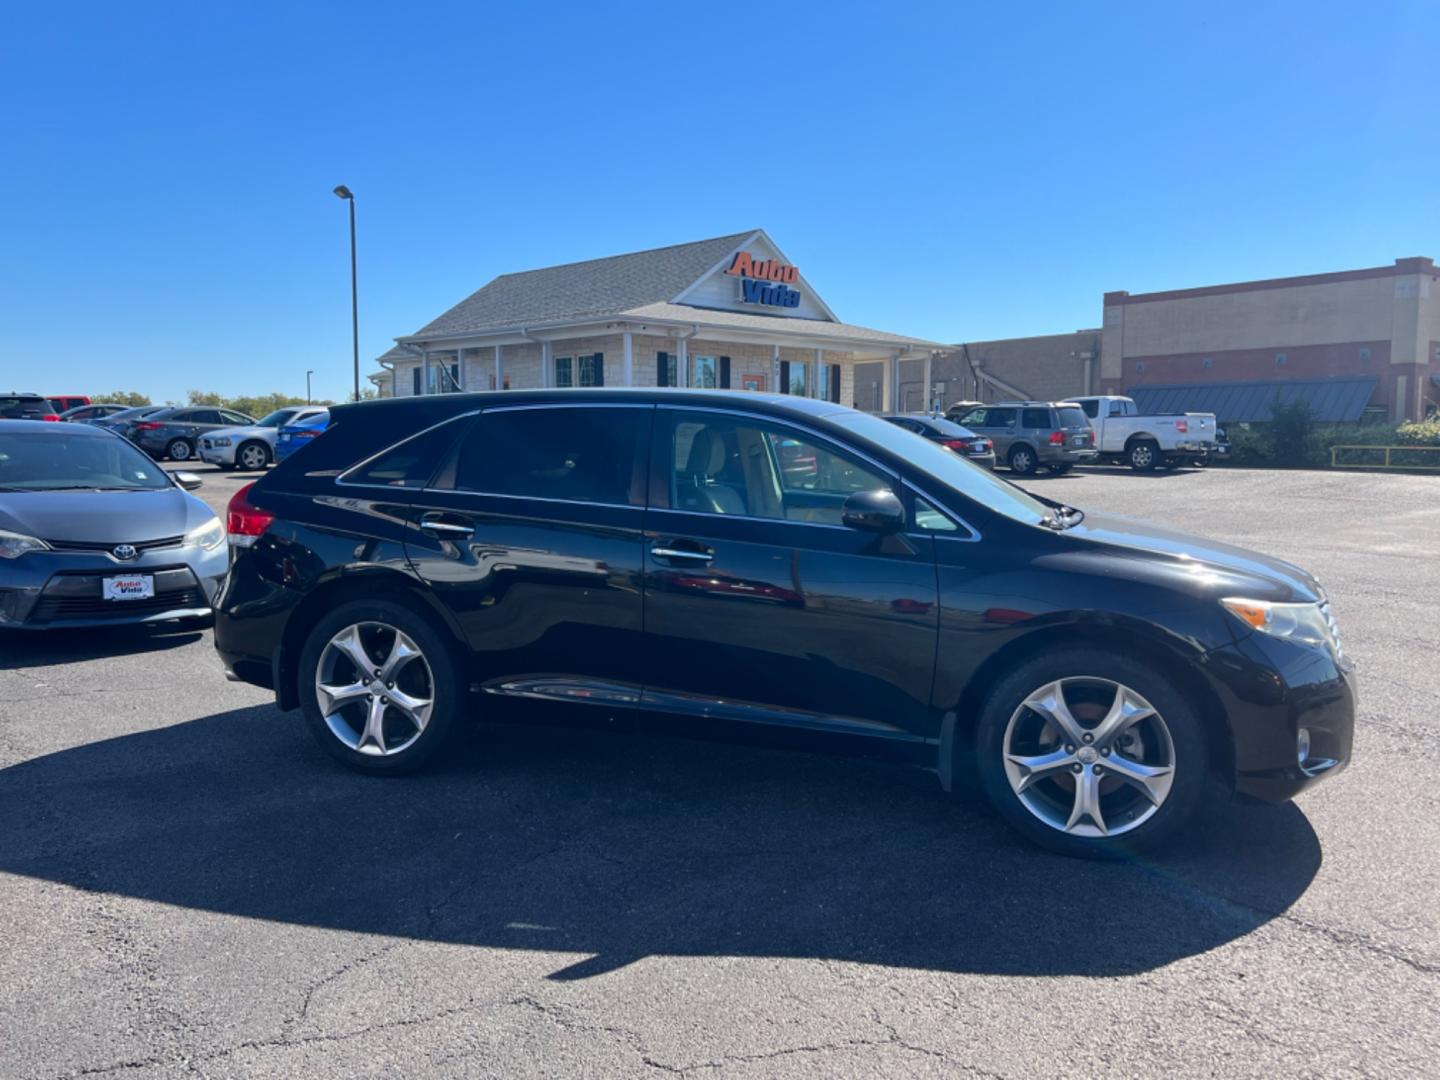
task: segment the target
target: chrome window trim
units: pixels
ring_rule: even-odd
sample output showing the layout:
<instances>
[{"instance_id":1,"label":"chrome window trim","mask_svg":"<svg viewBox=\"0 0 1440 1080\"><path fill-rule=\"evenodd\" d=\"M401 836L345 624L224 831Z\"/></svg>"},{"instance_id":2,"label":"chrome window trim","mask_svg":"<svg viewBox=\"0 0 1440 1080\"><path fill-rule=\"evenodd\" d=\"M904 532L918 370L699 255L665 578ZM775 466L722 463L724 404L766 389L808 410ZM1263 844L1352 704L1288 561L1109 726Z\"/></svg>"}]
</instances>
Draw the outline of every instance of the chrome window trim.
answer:
<instances>
[{"instance_id":1,"label":"chrome window trim","mask_svg":"<svg viewBox=\"0 0 1440 1080\"><path fill-rule=\"evenodd\" d=\"M457 495L476 496L484 498L517 500L521 501L627 510L643 512L649 508L644 505L623 504L575 499L568 499L531 495L521 495L493 492L487 492L458 488L435 488L428 487L421 489L399 489L415 491L420 494Z\"/></svg>"}]
</instances>

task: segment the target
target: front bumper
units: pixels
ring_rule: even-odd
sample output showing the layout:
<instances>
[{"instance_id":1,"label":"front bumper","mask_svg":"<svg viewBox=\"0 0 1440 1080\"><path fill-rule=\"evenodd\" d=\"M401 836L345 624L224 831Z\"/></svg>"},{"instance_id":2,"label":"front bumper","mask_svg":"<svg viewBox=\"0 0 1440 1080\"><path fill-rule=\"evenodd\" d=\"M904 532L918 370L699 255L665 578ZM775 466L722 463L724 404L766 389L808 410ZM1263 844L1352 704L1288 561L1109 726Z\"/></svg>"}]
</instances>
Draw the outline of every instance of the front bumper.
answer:
<instances>
[{"instance_id":1,"label":"front bumper","mask_svg":"<svg viewBox=\"0 0 1440 1080\"><path fill-rule=\"evenodd\" d=\"M1207 666L1229 722L1233 755L1233 776L1236 795L1272 803L1283 802L1344 769L1351 757L1357 697L1353 667L1324 649L1298 645L1260 633L1254 633L1207 655ZM1303 763L1298 759L1297 738L1301 727L1310 733L1310 754Z\"/></svg>"},{"instance_id":2,"label":"front bumper","mask_svg":"<svg viewBox=\"0 0 1440 1080\"><path fill-rule=\"evenodd\" d=\"M209 616L229 565L228 545L222 544L209 552L193 544L153 549L124 564L101 552L33 552L0 566L0 629L47 629L142 624ZM140 600L104 600L101 581L104 577L145 573L153 578L154 596Z\"/></svg>"},{"instance_id":3,"label":"front bumper","mask_svg":"<svg viewBox=\"0 0 1440 1080\"><path fill-rule=\"evenodd\" d=\"M201 439L197 448L199 458L206 463L221 466L232 466L235 462L236 446L232 444L224 446L209 445L209 440Z\"/></svg>"}]
</instances>

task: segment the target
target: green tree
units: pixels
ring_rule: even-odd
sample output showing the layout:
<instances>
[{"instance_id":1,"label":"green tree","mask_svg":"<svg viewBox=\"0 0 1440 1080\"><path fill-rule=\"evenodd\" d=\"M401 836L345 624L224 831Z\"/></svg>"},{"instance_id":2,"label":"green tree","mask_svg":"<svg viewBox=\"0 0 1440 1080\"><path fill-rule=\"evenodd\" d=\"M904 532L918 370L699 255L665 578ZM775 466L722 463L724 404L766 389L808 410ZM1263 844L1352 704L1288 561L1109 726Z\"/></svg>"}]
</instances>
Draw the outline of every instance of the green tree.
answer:
<instances>
[{"instance_id":1,"label":"green tree","mask_svg":"<svg viewBox=\"0 0 1440 1080\"><path fill-rule=\"evenodd\" d=\"M1308 403L1303 400L1298 400L1284 404L1277 401L1270 405L1271 419L1266 434L1271 457L1275 464L1291 467L1301 467L1315 463L1316 453L1313 415Z\"/></svg>"},{"instance_id":2,"label":"green tree","mask_svg":"<svg viewBox=\"0 0 1440 1080\"><path fill-rule=\"evenodd\" d=\"M150 396L133 391L114 391L109 393L91 395L91 400L97 403L108 403L121 404L133 407L143 406L152 404Z\"/></svg>"}]
</instances>

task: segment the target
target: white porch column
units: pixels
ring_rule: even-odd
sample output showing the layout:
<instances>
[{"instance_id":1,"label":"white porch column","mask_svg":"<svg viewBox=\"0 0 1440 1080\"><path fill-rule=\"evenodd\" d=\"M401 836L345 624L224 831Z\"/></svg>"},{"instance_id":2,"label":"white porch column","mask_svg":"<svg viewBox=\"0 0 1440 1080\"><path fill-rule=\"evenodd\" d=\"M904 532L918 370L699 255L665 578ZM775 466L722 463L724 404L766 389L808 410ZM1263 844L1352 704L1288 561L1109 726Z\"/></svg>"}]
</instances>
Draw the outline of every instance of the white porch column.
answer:
<instances>
[{"instance_id":1,"label":"white porch column","mask_svg":"<svg viewBox=\"0 0 1440 1080\"><path fill-rule=\"evenodd\" d=\"M881 411L887 413L893 413L897 411L899 359L899 353L892 353L884 359L881 399Z\"/></svg>"},{"instance_id":2,"label":"white porch column","mask_svg":"<svg viewBox=\"0 0 1440 1080\"><path fill-rule=\"evenodd\" d=\"M553 369L552 343L546 340L542 345L541 363L542 367L542 387L549 388L555 386L555 377Z\"/></svg>"},{"instance_id":3,"label":"white porch column","mask_svg":"<svg viewBox=\"0 0 1440 1080\"><path fill-rule=\"evenodd\" d=\"M464 362L464 351L463 347L457 347L456 352L456 358L458 381L457 389L462 392L467 389L467 380Z\"/></svg>"},{"instance_id":4,"label":"white porch column","mask_svg":"<svg viewBox=\"0 0 1440 1080\"><path fill-rule=\"evenodd\" d=\"M934 407L932 373L933 351L927 351L924 360L923 371L924 385L923 408L926 413L931 412Z\"/></svg>"},{"instance_id":5,"label":"white porch column","mask_svg":"<svg viewBox=\"0 0 1440 1080\"><path fill-rule=\"evenodd\" d=\"M689 358L688 353L688 338L682 337L678 340L677 361L677 369L678 373L677 382L678 386L684 388L690 386Z\"/></svg>"},{"instance_id":6,"label":"white porch column","mask_svg":"<svg viewBox=\"0 0 1440 1080\"><path fill-rule=\"evenodd\" d=\"M814 353L813 367L814 375L810 390L810 397L818 399L826 399L828 395L828 386L821 386L823 376L824 356L824 348L815 348Z\"/></svg>"},{"instance_id":7,"label":"white porch column","mask_svg":"<svg viewBox=\"0 0 1440 1080\"><path fill-rule=\"evenodd\" d=\"M778 393L784 392L780 385L781 366L780 357L780 346L777 344L772 346L772 359L771 392Z\"/></svg>"},{"instance_id":8,"label":"white porch column","mask_svg":"<svg viewBox=\"0 0 1440 1080\"><path fill-rule=\"evenodd\" d=\"M494 387L497 391L503 389L502 346L497 343L494 347Z\"/></svg>"},{"instance_id":9,"label":"white porch column","mask_svg":"<svg viewBox=\"0 0 1440 1080\"><path fill-rule=\"evenodd\" d=\"M623 348L623 385L627 387L633 386L633 357L632 334L629 330L622 334Z\"/></svg>"}]
</instances>

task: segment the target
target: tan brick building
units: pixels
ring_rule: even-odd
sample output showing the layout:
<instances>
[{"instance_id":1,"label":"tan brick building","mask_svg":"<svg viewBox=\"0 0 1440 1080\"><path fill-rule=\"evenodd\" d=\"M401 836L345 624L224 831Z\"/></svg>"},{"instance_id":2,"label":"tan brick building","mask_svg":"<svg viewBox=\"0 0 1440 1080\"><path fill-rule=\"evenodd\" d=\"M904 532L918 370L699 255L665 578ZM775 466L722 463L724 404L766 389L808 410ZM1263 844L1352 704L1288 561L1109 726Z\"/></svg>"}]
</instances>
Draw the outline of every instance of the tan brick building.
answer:
<instances>
[{"instance_id":1,"label":"tan brick building","mask_svg":"<svg viewBox=\"0 0 1440 1080\"><path fill-rule=\"evenodd\" d=\"M1367 405L1394 420L1422 418L1440 402L1440 270L1430 258L1403 258L1390 266L1141 294L1119 291L1105 294L1099 392L1142 392L1164 388L1171 403L1210 394L1219 385L1238 387L1269 380L1321 392L1333 379L1373 379Z\"/></svg>"},{"instance_id":2,"label":"tan brick building","mask_svg":"<svg viewBox=\"0 0 1440 1080\"><path fill-rule=\"evenodd\" d=\"M901 360L916 357L926 367L940 344L841 322L762 229L692 243L500 276L379 357L380 371L370 377L382 396L557 386L680 386L781 392L851 403L856 363L876 361L891 375L887 386L894 392Z\"/></svg>"}]
</instances>

